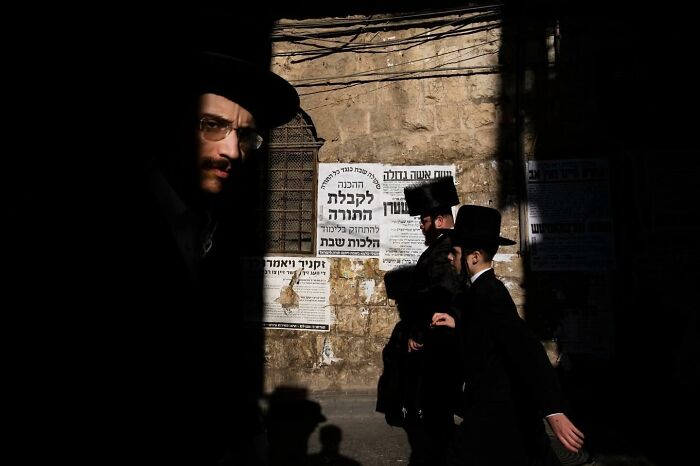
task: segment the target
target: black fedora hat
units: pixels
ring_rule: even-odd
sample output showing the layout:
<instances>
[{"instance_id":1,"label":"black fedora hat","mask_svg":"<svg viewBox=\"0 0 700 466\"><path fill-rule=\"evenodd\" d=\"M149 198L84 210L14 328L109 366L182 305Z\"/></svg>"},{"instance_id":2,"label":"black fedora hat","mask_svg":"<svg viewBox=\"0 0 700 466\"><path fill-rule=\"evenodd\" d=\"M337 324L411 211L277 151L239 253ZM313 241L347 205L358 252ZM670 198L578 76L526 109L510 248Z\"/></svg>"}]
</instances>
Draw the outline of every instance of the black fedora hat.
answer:
<instances>
[{"instance_id":1,"label":"black fedora hat","mask_svg":"<svg viewBox=\"0 0 700 466\"><path fill-rule=\"evenodd\" d=\"M197 50L192 51L192 55L195 91L200 94L211 93L223 96L235 102L243 107L253 115L260 126L267 128L278 126L292 119L299 109L299 97L294 87L283 78L257 63L222 53Z\"/></svg>"},{"instance_id":2,"label":"black fedora hat","mask_svg":"<svg viewBox=\"0 0 700 466\"><path fill-rule=\"evenodd\" d=\"M499 211L493 208L475 205L464 205L459 208L455 222L454 229L441 229L440 231L452 237L453 244L468 250L484 249L486 252L495 253L499 246L511 245L516 244L514 241L500 236L501 219L501 215Z\"/></svg>"},{"instance_id":3,"label":"black fedora hat","mask_svg":"<svg viewBox=\"0 0 700 466\"><path fill-rule=\"evenodd\" d=\"M459 199L452 176L448 176L439 178L420 184L404 188L404 195L410 216L421 215L431 215L436 212L449 210L453 206L459 204Z\"/></svg>"}]
</instances>

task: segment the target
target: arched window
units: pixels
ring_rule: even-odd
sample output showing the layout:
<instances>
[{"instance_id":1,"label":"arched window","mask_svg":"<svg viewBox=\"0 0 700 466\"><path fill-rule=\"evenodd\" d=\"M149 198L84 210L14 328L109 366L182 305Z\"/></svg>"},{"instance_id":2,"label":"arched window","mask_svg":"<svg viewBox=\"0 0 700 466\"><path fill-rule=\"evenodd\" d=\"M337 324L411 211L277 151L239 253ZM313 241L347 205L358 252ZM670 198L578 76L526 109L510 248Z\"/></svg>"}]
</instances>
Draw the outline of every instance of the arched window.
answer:
<instances>
[{"instance_id":1,"label":"arched window","mask_svg":"<svg viewBox=\"0 0 700 466\"><path fill-rule=\"evenodd\" d=\"M316 209L316 186L318 151L324 141L318 138L310 117L302 110L291 121L284 125L271 130L268 138L266 162L263 166L266 190L264 202L264 211L260 217L265 223L262 233L265 240L264 249L267 254L311 254L315 253Z\"/></svg>"}]
</instances>

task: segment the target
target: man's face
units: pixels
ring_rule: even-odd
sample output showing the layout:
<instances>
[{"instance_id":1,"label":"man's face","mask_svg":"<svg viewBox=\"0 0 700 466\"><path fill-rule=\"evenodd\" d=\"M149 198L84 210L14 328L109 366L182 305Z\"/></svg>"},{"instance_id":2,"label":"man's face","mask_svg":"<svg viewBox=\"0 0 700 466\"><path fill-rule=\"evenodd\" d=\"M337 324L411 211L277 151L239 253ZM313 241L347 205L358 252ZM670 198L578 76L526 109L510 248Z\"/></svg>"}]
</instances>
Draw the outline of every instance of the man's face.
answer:
<instances>
[{"instance_id":1,"label":"man's face","mask_svg":"<svg viewBox=\"0 0 700 466\"><path fill-rule=\"evenodd\" d=\"M447 227L444 217L442 215L438 215L434 217L430 215L422 215L420 222L420 228L425 238L424 245L429 245L433 243L438 237L440 233L439 233L438 229L445 228Z\"/></svg>"},{"instance_id":2,"label":"man's face","mask_svg":"<svg viewBox=\"0 0 700 466\"><path fill-rule=\"evenodd\" d=\"M462 270L463 270L462 263L462 248L459 246L452 246L451 252L448 255L448 259L456 270L457 274L461 276Z\"/></svg>"},{"instance_id":3,"label":"man's face","mask_svg":"<svg viewBox=\"0 0 700 466\"><path fill-rule=\"evenodd\" d=\"M197 165L199 172L199 185L202 191L212 194L217 194L222 191L225 181L230 175L236 161L250 155L241 151L237 130L230 131L222 140L214 141L205 138L202 129L198 127L198 144ZM208 124L217 125L229 125L233 128L255 128L255 121L251 113L236 103L224 97L213 94L204 94L200 97L199 106L199 118L207 118Z\"/></svg>"},{"instance_id":4,"label":"man's face","mask_svg":"<svg viewBox=\"0 0 700 466\"><path fill-rule=\"evenodd\" d=\"M437 236L434 223L432 217L429 215L422 215L420 222L420 228L425 238L424 243L427 245L431 244L433 239Z\"/></svg>"}]
</instances>

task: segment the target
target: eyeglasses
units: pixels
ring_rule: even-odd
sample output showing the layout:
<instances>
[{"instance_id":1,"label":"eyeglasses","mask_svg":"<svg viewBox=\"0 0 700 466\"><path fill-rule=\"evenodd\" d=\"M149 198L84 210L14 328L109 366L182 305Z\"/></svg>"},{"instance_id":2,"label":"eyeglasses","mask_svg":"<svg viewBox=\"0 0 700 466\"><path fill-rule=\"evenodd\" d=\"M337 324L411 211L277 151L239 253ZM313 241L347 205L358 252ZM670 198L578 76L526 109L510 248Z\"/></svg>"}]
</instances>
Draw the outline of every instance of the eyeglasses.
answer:
<instances>
[{"instance_id":1,"label":"eyeglasses","mask_svg":"<svg viewBox=\"0 0 700 466\"><path fill-rule=\"evenodd\" d=\"M240 150L245 153L258 149L261 147L264 140L256 131L249 127L234 128L232 123L222 119L205 116L200 119L199 128L204 138L209 141L220 141L227 137L231 132L235 130L237 137Z\"/></svg>"}]
</instances>

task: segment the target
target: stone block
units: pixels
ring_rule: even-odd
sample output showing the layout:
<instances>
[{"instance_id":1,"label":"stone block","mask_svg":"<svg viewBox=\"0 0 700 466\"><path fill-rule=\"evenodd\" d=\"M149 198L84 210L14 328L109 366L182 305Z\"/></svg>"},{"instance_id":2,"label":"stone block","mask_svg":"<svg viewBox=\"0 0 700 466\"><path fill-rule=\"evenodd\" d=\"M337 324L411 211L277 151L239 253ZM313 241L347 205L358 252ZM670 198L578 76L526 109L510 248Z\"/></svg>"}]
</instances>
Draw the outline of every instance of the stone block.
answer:
<instances>
[{"instance_id":1,"label":"stone block","mask_svg":"<svg viewBox=\"0 0 700 466\"><path fill-rule=\"evenodd\" d=\"M402 124L403 129L411 133L430 132L434 131L435 127L435 114L433 109L423 105L419 107L414 107L415 111L403 113Z\"/></svg>"},{"instance_id":2,"label":"stone block","mask_svg":"<svg viewBox=\"0 0 700 466\"><path fill-rule=\"evenodd\" d=\"M353 279L331 278L330 281L330 291L329 304L334 305L354 305L358 304L358 292L357 281Z\"/></svg>"},{"instance_id":3,"label":"stone block","mask_svg":"<svg viewBox=\"0 0 700 466\"><path fill-rule=\"evenodd\" d=\"M495 103L499 102L502 92L502 80L499 74L487 74L475 76L469 81L469 98L474 103Z\"/></svg>"},{"instance_id":4,"label":"stone block","mask_svg":"<svg viewBox=\"0 0 700 466\"><path fill-rule=\"evenodd\" d=\"M427 156L432 154L431 160L434 157L438 159L443 163L451 161L470 159L475 157L477 143L473 135L466 131L454 131L431 135L429 142L426 146L424 154Z\"/></svg>"},{"instance_id":5,"label":"stone block","mask_svg":"<svg viewBox=\"0 0 700 466\"><path fill-rule=\"evenodd\" d=\"M500 172L498 168L499 164L496 160L490 160L488 161L476 161L463 164L463 173L460 181L463 183L462 188L466 193L489 192L499 192Z\"/></svg>"},{"instance_id":6,"label":"stone block","mask_svg":"<svg viewBox=\"0 0 700 466\"><path fill-rule=\"evenodd\" d=\"M370 307L369 324L370 333L378 338L383 338L385 343L388 339L394 327L399 320L399 313L395 306L379 306L375 307Z\"/></svg>"},{"instance_id":7,"label":"stone block","mask_svg":"<svg viewBox=\"0 0 700 466\"><path fill-rule=\"evenodd\" d=\"M342 142L348 140L369 134L369 111L355 106L338 108L334 113L334 122L339 130Z\"/></svg>"},{"instance_id":8,"label":"stone block","mask_svg":"<svg viewBox=\"0 0 700 466\"><path fill-rule=\"evenodd\" d=\"M346 365L350 365L355 366L360 365L364 365L367 355L366 345L364 336L343 336L331 334L327 334L328 338L326 347L331 349L331 358L326 355L319 355L320 358L331 362L325 365L331 365L341 361Z\"/></svg>"},{"instance_id":9,"label":"stone block","mask_svg":"<svg viewBox=\"0 0 700 466\"><path fill-rule=\"evenodd\" d=\"M462 117L464 126L470 129L474 129L496 125L498 121L498 113L497 106L492 103L481 103L477 104L469 104L462 108Z\"/></svg>"},{"instance_id":10,"label":"stone block","mask_svg":"<svg viewBox=\"0 0 700 466\"><path fill-rule=\"evenodd\" d=\"M451 104L443 104L435 105L435 119L437 132L452 132L460 130L462 126L461 115L464 108L459 104Z\"/></svg>"},{"instance_id":11,"label":"stone block","mask_svg":"<svg viewBox=\"0 0 700 466\"><path fill-rule=\"evenodd\" d=\"M386 304L386 292L383 280L374 278L362 279L358 280L358 287L359 289L358 294L359 300L362 304L373 305L382 305Z\"/></svg>"},{"instance_id":12,"label":"stone block","mask_svg":"<svg viewBox=\"0 0 700 466\"><path fill-rule=\"evenodd\" d=\"M369 330L369 318L370 312L367 307L349 306L337 306L335 312L335 323L333 331L339 333L347 333L362 336L367 334Z\"/></svg>"},{"instance_id":13,"label":"stone block","mask_svg":"<svg viewBox=\"0 0 700 466\"><path fill-rule=\"evenodd\" d=\"M326 114L321 109L317 109L308 112L316 131L317 136L325 141L324 145L330 142L336 142L340 140L341 136L340 128L334 118L328 118Z\"/></svg>"},{"instance_id":14,"label":"stone block","mask_svg":"<svg viewBox=\"0 0 700 466\"><path fill-rule=\"evenodd\" d=\"M357 278L375 278L380 276L381 272L378 268L378 259L372 258L363 259L335 258L331 266L331 275L340 278L352 279Z\"/></svg>"},{"instance_id":15,"label":"stone block","mask_svg":"<svg viewBox=\"0 0 700 466\"><path fill-rule=\"evenodd\" d=\"M338 158L335 162L350 163L365 163L378 162L377 158L374 140L370 136L365 134L365 135L342 140L340 151Z\"/></svg>"},{"instance_id":16,"label":"stone block","mask_svg":"<svg viewBox=\"0 0 700 466\"><path fill-rule=\"evenodd\" d=\"M375 135L397 131L401 126L402 118L401 118L403 107L395 105L384 105L370 111L370 134Z\"/></svg>"},{"instance_id":17,"label":"stone block","mask_svg":"<svg viewBox=\"0 0 700 466\"><path fill-rule=\"evenodd\" d=\"M308 332L294 332L282 330L268 331L265 346L265 362L266 366L272 369L276 369L306 367L313 367L316 361L317 355L317 351L315 338ZM288 332L283 335L282 332Z\"/></svg>"},{"instance_id":18,"label":"stone block","mask_svg":"<svg viewBox=\"0 0 700 466\"><path fill-rule=\"evenodd\" d=\"M399 81L393 82L388 85L384 82L385 87L381 87L376 91L377 95L377 103L380 108L385 105L395 105L407 109L415 106L423 102L423 97L420 80L409 80L405 81Z\"/></svg>"},{"instance_id":19,"label":"stone block","mask_svg":"<svg viewBox=\"0 0 700 466\"><path fill-rule=\"evenodd\" d=\"M401 159L401 154L404 149L400 138L396 135L378 135L373 137L375 145L375 157L377 161L381 161L384 163L392 163Z\"/></svg>"},{"instance_id":20,"label":"stone block","mask_svg":"<svg viewBox=\"0 0 700 466\"><path fill-rule=\"evenodd\" d=\"M522 256L516 253L511 253L505 252L506 248L502 246L499 249L494 260L494 266L500 276L521 281L522 282L524 275L524 262Z\"/></svg>"}]
</instances>

